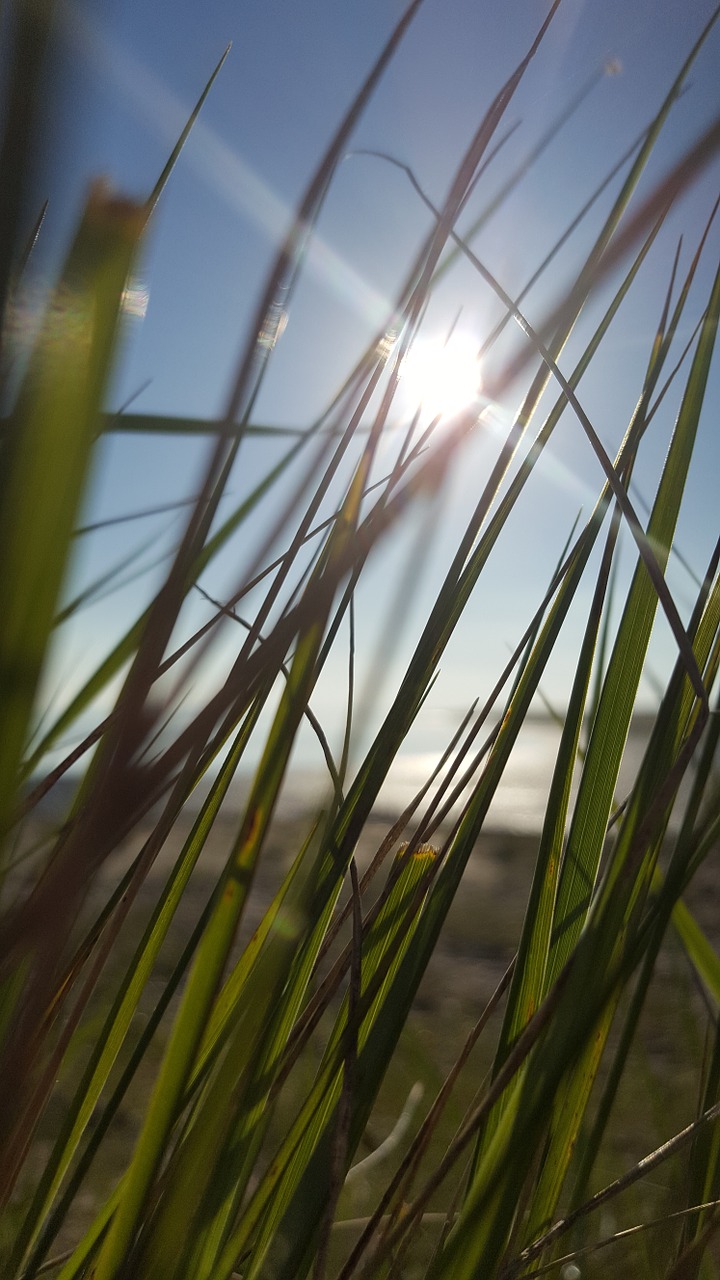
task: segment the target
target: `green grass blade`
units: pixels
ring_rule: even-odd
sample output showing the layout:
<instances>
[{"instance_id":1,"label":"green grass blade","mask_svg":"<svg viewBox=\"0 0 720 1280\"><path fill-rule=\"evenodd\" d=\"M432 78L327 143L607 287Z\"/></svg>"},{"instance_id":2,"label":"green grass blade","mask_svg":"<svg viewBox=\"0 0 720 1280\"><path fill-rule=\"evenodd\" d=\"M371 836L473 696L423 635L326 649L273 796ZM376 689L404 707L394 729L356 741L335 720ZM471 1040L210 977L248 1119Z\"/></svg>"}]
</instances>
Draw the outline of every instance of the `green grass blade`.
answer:
<instances>
[{"instance_id":1,"label":"green grass blade","mask_svg":"<svg viewBox=\"0 0 720 1280\"><path fill-rule=\"evenodd\" d=\"M123 293L145 222L141 207L112 198L99 186L91 192L83 218L48 310L27 369L4 450L4 472L0 497L0 572L3 583L3 623L0 662L6 678L0 682L0 710L5 728L0 753L0 828L7 822L17 773L67 561L72 531L89 466L99 411L111 371Z\"/></svg>"},{"instance_id":2,"label":"green grass blade","mask_svg":"<svg viewBox=\"0 0 720 1280\"><path fill-rule=\"evenodd\" d=\"M293 668L297 679L286 689L273 733L267 747L249 800L247 812L224 881L224 888L199 949L174 1028L127 1179L126 1190L98 1262L97 1280L110 1280L127 1252L192 1066L247 895L250 882L286 766L294 731L283 737L292 722L299 722L300 706L320 635L314 627L305 645L300 644Z\"/></svg>"},{"instance_id":3,"label":"green grass blade","mask_svg":"<svg viewBox=\"0 0 720 1280\"><path fill-rule=\"evenodd\" d=\"M638 565L621 622L593 728L565 856L555 918L556 939L549 982L558 974L579 934L588 901L588 886L594 885L622 753L657 604L656 594L643 565ZM704 396L720 313L720 276L718 272L691 369L669 452L647 530L661 565L665 563L672 540Z\"/></svg>"},{"instance_id":4,"label":"green grass blade","mask_svg":"<svg viewBox=\"0 0 720 1280\"><path fill-rule=\"evenodd\" d=\"M334 527L326 551L309 585L327 583L323 611L315 613L298 639L288 678L248 802L245 816L223 880L223 886L193 967L127 1179L126 1190L98 1262L98 1280L111 1280L128 1249L203 1036L224 966L244 908L263 842L281 787L297 729L318 673L316 666L334 590L332 566L337 559L341 561L356 524L365 482L365 469L360 465L340 519Z\"/></svg>"},{"instance_id":5,"label":"green grass blade","mask_svg":"<svg viewBox=\"0 0 720 1280\"><path fill-rule=\"evenodd\" d=\"M571 558L571 564L537 642L527 660L510 705L507 709L486 766L446 853L441 871L425 905L422 918L415 931L398 979L398 987L403 992L407 1011L435 945L443 922L461 883L462 875L514 745L572 599L602 520L604 509L601 505Z\"/></svg>"},{"instance_id":6,"label":"green grass blade","mask_svg":"<svg viewBox=\"0 0 720 1280\"><path fill-rule=\"evenodd\" d=\"M73 1155L102 1091L129 1029L142 992L151 973L177 907L243 754L252 725L245 725L241 730L213 785L158 902L108 1015L105 1025L95 1041L94 1048L38 1186L23 1230L18 1237L17 1247L21 1255L34 1238L66 1172Z\"/></svg>"},{"instance_id":7,"label":"green grass blade","mask_svg":"<svg viewBox=\"0 0 720 1280\"><path fill-rule=\"evenodd\" d=\"M320 919L313 917L303 946L295 954L282 1000L275 1009L263 1051L258 1057L254 1081L245 1107L224 1139L224 1163L227 1172L224 1188L217 1179L210 1184L208 1202L202 1209L207 1219L204 1235L193 1252L198 1277L213 1277L220 1257L233 1229L238 1211L248 1191L280 1091L279 1072L285 1073L288 1044L311 980L319 951L325 936L332 909L330 904Z\"/></svg>"},{"instance_id":8,"label":"green grass blade","mask_svg":"<svg viewBox=\"0 0 720 1280\"><path fill-rule=\"evenodd\" d=\"M632 996L612 1062L590 1131L585 1137L574 1183L571 1203L575 1206L583 1201L620 1083L623 1077L639 1019L654 972L659 951L676 908L682 904L677 899L684 885L683 869L686 864L689 848L696 845L688 836L686 823L691 830L709 778L709 765L714 754L713 731L718 732L713 721L703 751L703 756L695 773L692 790L672 861L672 870L665 881L656 867L653 878L653 892L660 897L651 919L652 934ZM712 990L712 977L708 986Z\"/></svg>"},{"instance_id":9,"label":"green grass blade","mask_svg":"<svg viewBox=\"0 0 720 1280\"><path fill-rule=\"evenodd\" d=\"M716 1126L715 1131L707 1128L696 1135L690 1153L687 1182L687 1206L707 1203L720 1197L720 1145ZM696 1280L700 1272L702 1253L700 1246L705 1228L710 1224L711 1213L703 1213L688 1222L682 1235L678 1250L678 1262L684 1250L696 1245L695 1266L686 1268L687 1280ZM712 1051L705 1075L701 1106L701 1111L705 1112L716 1105L720 1096L720 1034L716 1026Z\"/></svg>"},{"instance_id":10,"label":"green grass blade","mask_svg":"<svg viewBox=\"0 0 720 1280\"><path fill-rule=\"evenodd\" d=\"M222 1053L193 1110L190 1126L168 1169L164 1172L162 1198L137 1268L145 1274L168 1279L186 1274L189 1253L201 1253L209 1235L213 1236L218 1205L234 1197L238 1140L243 1141L254 1106L262 1112L262 1099L257 1098L258 1088L266 1095L272 1081L267 1076L268 1049L276 1041L275 1020L283 1017L284 991L297 949L302 947L309 924L307 904L313 869L311 858L310 868L302 867L304 875L294 877L274 918L262 947L248 970L229 1033L224 1038ZM234 1160L217 1159L228 1147L233 1152Z\"/></svg>"},{"instance_id":11,"label":"green grass blade","mask_svg":"<svg viewBox=\"0 0 720 1280\"><path fill-rule=\"evenodd\" d=\"M84 215L33 351L9 426L4 448L4 472L0 497L0 538L3 548L0 572L3 582L3 626L0 665L13 678L3 680L0 710L6 729L0 754L0 831L7 823L12 797L5 789L14 786L59 594L68 560L69 545L88 471L106 388L112 371L125 289L148 218L219 68L218 67L195 109L149 201L144 206L111 195L100 182L91 189Z\"/></svg>"},{"instance_id":12,"label":"green grass blade","mask_svg":"<svg viewBox=\"0 0 720 1280\"><path fill-rule=\"evenodd\" d=\"M216 436L220 425L217 420L212 420L153 414L123 413L104 416L104 432L146 435L150 434L211 437ZM235 429L236 433L251 437L299 439L308 436L313 432L313 428L300 428L275 425L250 423Z\"/></svg>"},{"instance_id":13,"label":"green grass blade","mask_svg":"<svg viewBox=\"0 0 720 1280\"><path fill-rule=\"evenodd\" d=\"M618 948L647 892L669 815L669 809L658 815L659 826L639 844L658 789L670 775L683 744L694 733L693 724L698 715L698 705L678 667L659 712L635 788L626 809L608 877L608 884L617 884L626 895L625 914L619 923ZM597 1072L620 991L610 1000L591 1042L576 1068L563 1081L554 1110L547 1160L535 1194L528 1235L539 1235L553 1214ZM700 666L704 667L717 637L718 624L716 591L702 613L703 592L696 608L695 648ZM662 930L658 929L648 948L648 959L661 940ZM597 1143L605 1112L602 1108L591 1142ZM640 1002L646 971L642 976L637 995ZM587 1151L587 1162L592 1159L592 1144ZM639 862L636 847L643 852Z\"/></svg>"},{"instance_id":14,"label":"green grass blade","mask_svg":"<svg viewBox=\"0 0 720 1280\"><path fill-rule=\"evenodd\" d=\"M606 73L603 67L592 73L567 105L551 123L536 143L528 156L503 183L500 189L489 203L473 221L470 227L463 235L464 242L469 245L494 214L498 211L514 189L560 132L597 86ZM434 287L456 263L463 250L457 245L448 252L435 272L432 283Z\"/></svg>"},{"instance_id":15,"label":"green grass blade","mask_svg":"<svg viewBox=\"0 0 720 1280\"><path fill-rule=\"evenodd\" d=\"M483 1274L492 1274L505 1242L507 1230L517 1204L518 1187L522 1185L534 1148L546 1123L547 1109L563 1078L594 1031L598 1018L614 988L613 973L619 972L620 959L612 956L613 940L618 936L614 917L622 917L626 909L622 889L612 885L604 911L598 914L562 985L557 987L549 999L553 1009L553 1035L538 1046L532 1062L519 1078L492 1141L477 1170L461 1222L431 1276L447 1276ZM516 1060L523 1051L525 1042L532 1043L533 1026L532 1022L511 1056ZM506 1085L506 1081L498 1077L497 1090ZM517 1070L514 1060L507 1068Z\"/></svg>"},{"instance_id":16,"label":"green grass blade","mask_svg":"<svg viewBox=\"0 0 720 1280\"><path fill-rule=\"evenodd\" d=\"M525 430L531 421L547 382L548 372L543 368L526 396L513 429L488 480L431 612L392 707L358 774L338 819L337 839L352 847L385 776L386 763L399 749L422 697L506 521L566 407L565 396L560 397L510 485L487 529L478 542L478 535ZM570 384L575 387L580 381L629 288L654 237L653 232L641 250L571 376ZM576 312L566 318L566 325L554 345L560 350L574 323ZM578 299L578 313L584 299Z\"/></svg>"},{"instance_id":17,"label":"green grass blade","mask_svg":"<svg viewBox=\"0 0 720 1280\"><path fill-rule=\"evenodd\" d=\"M230 1239L218 1267L217 1278L227 1276L248 1241L253 1243L249 1275L296 1275L310 1238L318 1230L329 1190L328 1151L332 1143L342 1082L348 1004L345 1000L326 1049L315 1084L287 1138L257 1190L237 1232ZM418 890L435 856L429 849L398 856L394 886L367 933L362 952L362 1014L357 1033L359 1086L352 1100L353 1115L347 1162L358 1143L383 1073L379 1063L372 1067L372 1040L378 1020L384 1019L392 1029L389 1034L396 1040L403 1022L393 1007L394 980L419 914ZM256 1227L260 1228L259 1237L253 1239Z\"/></svg>"},{"instance_id":18,"label":"green grass blade","mask_svg":"<svg viewBox=\"0 0 720 1280\"><path fill-rule=\"evenodd\" d=\"M680 900L672 911L672 923L698 976L715 1003L720 1005L720 957L686 904Z\"/></svg>"},{"instance_id":19,"label":"green grass blade","mask_svg":"<svg viewBox=\"0 0 720 1280\"><path fill-rule=\"evenodd\" d=\"M146 209L148 217L152 214L173 170L183 148L218 75L230 51L231 45L228 45L207 82L180 135L146 203Z\"/></svg>"},{"instance_id":20,"label":"green grass blade","mask_svg":"<svg viewBox=\"0 0 720 1280\"><path fill-rule=\"evenodd\" d=\"M561 741L553 774L538 855L520 945L494 1068L497 1073L513 1044L541 1001L550 949L551 934L574 766L578 755L598 637L603 643L597 661L600 675L596 703L600 694L609 617L607 608L602 623L606 594L610 584L620 521L616 511L610 529L585 632L567 711L563 719ZM674 269L644 383L641 399L634 413L629 435L629 449L622 469L627 482L631 473L638 443L645 429L649 402L667 353L666 324L675 273ZM487 1145L504 1104L502 1098L484 1131L483 1140ZM685 289L673 318L671 330L675 331L687 293ZM692 278L696 262L688 274Z\"/></svg>"}]
</instances>

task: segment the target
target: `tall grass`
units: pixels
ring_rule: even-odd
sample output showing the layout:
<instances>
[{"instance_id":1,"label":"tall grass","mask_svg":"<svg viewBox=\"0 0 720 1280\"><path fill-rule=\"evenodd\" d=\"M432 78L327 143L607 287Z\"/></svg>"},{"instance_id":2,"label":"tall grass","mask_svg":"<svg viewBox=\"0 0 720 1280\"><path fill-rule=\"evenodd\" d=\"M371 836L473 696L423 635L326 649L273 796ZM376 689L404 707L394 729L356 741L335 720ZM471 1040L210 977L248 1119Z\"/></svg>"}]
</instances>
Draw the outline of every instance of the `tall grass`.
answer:
<instances>
[{"instance_id":1,"label":"tall grass","mask_svg":"<svg viewBox=\"0 0 720 1280\"><path fill-rule=\"evenodd\" d=\"M609 357L603 342L629 294L658 263L656 237L670 209L718 152L717 121L655 187L634 196L707 31L689 55L660 110L621 168L616 197L574 281L537 329L455 229L557 8L557 0L527 55L488 107L438 208L424 198L430 227L384 324L323 416L301 433L254 491L219 517L229 473L256 423L255 405L305 249L356 124L419 6L415 0L395 30L320 162L270 272L222 419L209 425L209 460L160 589L56 718L40 704L41 679L60 624L86 600L68 605L68 568L98 435L111 430L199 431L202 423L105 414L108 383L117 359L123 296L153 211L211 81L149 199L135 203L95 185L25 363L7 375L0 481L1 665L0 813L5 863L0 963L0 1118L3 1275L187 1280L370 1276L481 1277L604 1274L610 1265L675 1279L717 1275L720 958L683 897L718 841L717 716L712 707L720 650L720 586L717 549L682 617L665 576L703 410L720 309L720 276L710 264L714 209L701 242L666 265L667 293L639 375L640 399L614 458L583 408L582 378ZM417 635L386 715L355 768L355 590L392 535L445 491L478 423L477 405L436 431L413 420L392 454L388 426L401 367L439 280L461 255L503 303L507 318L483 343L490 356L507 322L518 335L496 359L492 395L523 383L523 396ZM572 607L586 609L515 957L449 1073L408 1130L403 1120L390 1141L391 1159L360 1162L380 1088L402 1049L404 1029L496 793ZM444 655L509 520L562 416L570 413L599 461L605 481L573 530L542 600L483 708L472 706L435 771L360 875L355 853L387 776L432 688ZM638 1023L653 992L671 925L707 998L687 1010L699 1089L683 1131L657 1130L647 1092L647 1151L600 1185L622 1084L634 1070ZM0 283L8 317L27 265L21 226L50 14L20 4L1 164L5 205ZM328 801L304 832L251 933L245 926L303 721L319 738L328 767ZM662 689L636 782L618 809L618 778L658 613L671 628L678 658ZM203 629L179 643L178 622L196 586L239 529L255 552L246 574ZM343 645L350 633L345 741L335 759L311 698L328 661ZM658 406L669 393L679 406L666 460L644 521L630 490ZM650 1173L672 1166L675 1190L663 1213L611 1244L603 1208L645 1204L631 1195ZM182 700L201 661L211 670L213 632L231 618L238 638L232 662L200 705ZM557 365L582 310L602 283L608 306L570 369ZM70 809L39 845L43 799L64 778L75 782ZM218 830L226 862L204 902L191 879ZM348 1186L371 1166L373 1209L347 1228ZM259 542L254 530L263 499L280 484L286 496L271 535ZM612 598L622 533L637 562L623 600ZM233 783L248 760L256 761L242 814L235 816ZM118 1142L118 1124L129 1097L142 1113L132 1140ZM457 1097L473 1098L455 1134L445 1123ZM124 871L107 873L133 833L141 833ZM481 1042L490 1071L481 1079L470 1051ZM78 745L50 769L71 731ZM688 311L700 285L706 290L699 315Z\"/></svg>"}]
</instances>

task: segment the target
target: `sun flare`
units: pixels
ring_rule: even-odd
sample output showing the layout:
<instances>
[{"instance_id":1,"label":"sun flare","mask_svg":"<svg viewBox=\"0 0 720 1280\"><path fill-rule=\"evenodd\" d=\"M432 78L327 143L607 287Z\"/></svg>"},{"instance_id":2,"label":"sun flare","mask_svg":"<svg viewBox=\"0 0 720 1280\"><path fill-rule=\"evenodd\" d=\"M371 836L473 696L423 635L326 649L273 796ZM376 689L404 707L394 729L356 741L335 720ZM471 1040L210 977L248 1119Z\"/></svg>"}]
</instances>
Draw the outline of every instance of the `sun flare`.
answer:
<instances>
[{"instance_id":1,"label":"sun flare","mask_svg":"<svg viewBox=\"0 0 720 1280\"><path fill-rule=\"evenodd\" d=\"M447 341L417 341L403 362L401 374L401 385L413 409L419 407L432 417L449 418L474 402L479 397L481 386L480 365L477 356L477 342L468 335L455 334Z\"/></svg>"}]
</instances>

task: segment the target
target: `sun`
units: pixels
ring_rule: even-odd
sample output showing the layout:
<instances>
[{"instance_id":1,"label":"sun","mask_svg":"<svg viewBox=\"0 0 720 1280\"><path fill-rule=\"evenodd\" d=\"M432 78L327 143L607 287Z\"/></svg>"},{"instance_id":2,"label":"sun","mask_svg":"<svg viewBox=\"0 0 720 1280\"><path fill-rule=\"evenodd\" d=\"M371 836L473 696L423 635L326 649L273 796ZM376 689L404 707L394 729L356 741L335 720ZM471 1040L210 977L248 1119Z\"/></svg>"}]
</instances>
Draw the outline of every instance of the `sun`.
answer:
<instances>
[{"instance_id":1,"label":"sun","mask_svg":"<svg viewBox=\"0 0 720 1280\"><path fill-rule=\"evenodd\" d=\"M417 340L403 362L400 375L402 390L413 410L419 407L431 417L450 418L477 400L481 387L480 365L477 356L477 341L466 334L454 334L447 340Z\"/></svg>"}]
</instances>

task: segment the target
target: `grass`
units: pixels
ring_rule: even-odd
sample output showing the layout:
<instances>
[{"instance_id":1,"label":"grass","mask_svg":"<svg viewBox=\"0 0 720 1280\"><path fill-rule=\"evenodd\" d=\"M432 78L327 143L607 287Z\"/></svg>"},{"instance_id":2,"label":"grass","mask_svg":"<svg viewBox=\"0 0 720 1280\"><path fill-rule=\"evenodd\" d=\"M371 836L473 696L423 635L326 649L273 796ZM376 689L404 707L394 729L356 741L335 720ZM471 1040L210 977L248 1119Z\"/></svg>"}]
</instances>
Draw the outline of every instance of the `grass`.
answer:
<instances>
[{"instance_id":1,"label":"grass","mask_svg":"<svg viewBox=\"0 0 720 1280\"><path fill-rule=\"evenodd\" d=\"M233 509L222 506L232 467L248 436L268 430L253 417L283 308L301 272L304 247L357 122L419 6L411 3L320 161L269 273L223 417L210 427L210 458L159 591L56 718L40 704L40 680L68 606L67 571L98 434L118 428L183 432L197 423L105 414L125 289L154 208L215 73L147 202L131 202L94 187L25 365L10 378L0 485L2 719L0 813L6 863L0 954L0 1126L3 1275L181 1280L375 1276L484 1277L603 1275L608 1267L675 1280L717 1275L720 962L716 934L701 928L718 828L716 676L720 650L720 586L716 551L682 617L664 576L682 503L693 501L691 467L712 363L720 302L720 274L710 262L714 211L701 242L665 265L668 293L638 376L642 396L613 459L582 406L582 377L611 359L604 341L627 297L656 262L656 238L669 210L718 152L717 122L640 202L634 194L704 39L696 45L617 183L616 197L573 283L536 329L454 229L557 8L480 122L439 208L424 198L430 225L384 325L324 415L289 443L282 461ZM523 383L523 399L450 560L373 741L352 771L359 736L355 690L358 588L391 536L443 494L478 422L476 405L437 432L413 420L392 454L384 450L401 361L420 331L428 300L458 253L477 271L523 336L498 348L492 393ZM605 483L571 532L544 597L484 707L472 706L435 773L402 816L378 829L376 801L488 566L503 554L500 538L562 416L570 413L598 459ZM586 607L540 839L506 860L502 894L473 888L470 857L493 858L487 815L572 609ZM16 56L30 59L11 84L1 168L8 192L1 284L8 310L25 265L19 230L33 126L23 104L42 81L43 13L18 22ZM617 783L657 616L671 628L678 659L661 687L637 780L619 809ZM251 569L202 631L178 646L188 599L238 529L256 549ZM328 798L322 812L288 830L277 818L300 729L308 720L328 763ZM335 758L312 708L314 689L350 635L344 743ZM679 407L663 471L641 520L631 491L659 403L670 393ZM606 309L568 373L557 364L585 304L603 285ZM264 497L291 479L271 540L255 536ZM228 672L212 667L210 639L231 618L236 647ZM201 706L181 707L197 664L204 660L217 681ZM614 583L622 532L638 562L622 599ZM51 755L94 711L97 724L54 769ZM40 839L44 796L73 794ZM452 994L463 955L479 978L471 996ZM237 777L254 759L242 813L234 814ZM425 1093L397 1126L418 1077ZM639 1229L611 1243L620 1225Z\"/></svg>"}]
</instances>

